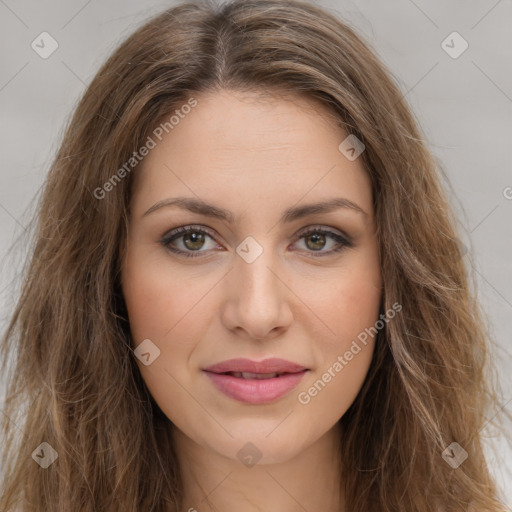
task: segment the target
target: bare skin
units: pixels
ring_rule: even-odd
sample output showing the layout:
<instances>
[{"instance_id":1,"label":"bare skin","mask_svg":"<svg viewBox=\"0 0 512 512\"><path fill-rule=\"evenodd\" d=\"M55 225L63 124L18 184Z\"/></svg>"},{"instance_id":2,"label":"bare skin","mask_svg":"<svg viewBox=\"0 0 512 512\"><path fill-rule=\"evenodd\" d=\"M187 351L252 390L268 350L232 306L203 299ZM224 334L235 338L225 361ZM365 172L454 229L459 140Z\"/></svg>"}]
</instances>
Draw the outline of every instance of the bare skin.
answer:
<instances>
[{"instance_id":1,"label":"bare skin","mask_svg":"<svg viewBox=\"0 0 512 512\"><path fill-rule=\"evenodd\" d=\"M370 180L359 158L349 161L337 147L348 135L329 118L321 105L304 98L265 98L250 92L223 91L195 96L199 104L159 141L135 172L127 253L123 255L122 281L134 348L147 338L160 349L160 355L148 366L138 362L142 376L155 400L174 426L173 433L184 481L184 511L254 512L345 511L344 496L338 490L341 482L338 422L354 401L366 377L374 348L373 337L339 372L333 372L333 363L345 354L359 334L378 320L382 286ZM203 369L208 365L239 357L260 361L275 356L304 365L308 370L296 388L270 403L246 404L219 391ZM232 212L234 220L222 220L169 205L143 214L158 201L179 196L200 199ZM287 223L279 221L285 209L342 197L356 204L364 213L345 207L314 213ZM191 225L208 231L203 239L181 233L169 246L197 257L171 252L160 240L176 228ZM236 251L249 235L263 252L250 264ZM350 238L351 245L341 245L329 234L301 235L310 226ZM307 392L330 369L330 378L318 392ZM243 458L246 454L260 459L252 466ZM247 442L257 447L257 453L247 452Z\"/></svg>"}]
</instances>

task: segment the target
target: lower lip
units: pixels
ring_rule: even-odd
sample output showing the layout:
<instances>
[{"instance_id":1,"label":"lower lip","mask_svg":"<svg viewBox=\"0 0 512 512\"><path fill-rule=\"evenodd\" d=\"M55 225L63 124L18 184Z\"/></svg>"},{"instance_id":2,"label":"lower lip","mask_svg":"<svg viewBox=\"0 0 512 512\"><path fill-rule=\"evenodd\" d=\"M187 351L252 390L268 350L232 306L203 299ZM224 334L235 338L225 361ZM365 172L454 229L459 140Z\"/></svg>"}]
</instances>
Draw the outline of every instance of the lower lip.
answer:
<instances>
[{"instance_id":1,"label":"lower lip","mask_svg":"<svg viewBox=\"0 0 512 512\"><path fill-rule=\"evenodd\" d=\"M282 397L295 387L309 370L296 373L285 374L279 377L264 379L246 379L239 377L235 377L231 375L219 374L207 371L205 372L219 390L228 396L244 403L251 404L260 404L270 402Z\"/></svg>"}]
</instances>

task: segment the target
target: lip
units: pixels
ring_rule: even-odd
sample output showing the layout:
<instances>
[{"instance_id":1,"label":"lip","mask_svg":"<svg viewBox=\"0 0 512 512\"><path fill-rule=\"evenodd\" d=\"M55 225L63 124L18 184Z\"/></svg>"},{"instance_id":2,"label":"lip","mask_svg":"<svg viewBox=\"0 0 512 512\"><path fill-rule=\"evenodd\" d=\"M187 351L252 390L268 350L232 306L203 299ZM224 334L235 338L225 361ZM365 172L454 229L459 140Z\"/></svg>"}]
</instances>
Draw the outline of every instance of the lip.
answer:
<instances>
[{"instance_id":1,"label":"lip","mask_svg":"<svg viewBox=\"0 0 512 512\"><path fill-rule=\"evenodd\" d=\"M283 359L271 358L259 362L247 359L233 359L210 366L203 370L212 381L216 388L228 396L246 404L261 404L275 401L290 392L300 381L309 370L303 366ZM285 373L276 377L261 379L247 379L223 373L226 372L271 373Z\"/></svg>"}]
</instances>

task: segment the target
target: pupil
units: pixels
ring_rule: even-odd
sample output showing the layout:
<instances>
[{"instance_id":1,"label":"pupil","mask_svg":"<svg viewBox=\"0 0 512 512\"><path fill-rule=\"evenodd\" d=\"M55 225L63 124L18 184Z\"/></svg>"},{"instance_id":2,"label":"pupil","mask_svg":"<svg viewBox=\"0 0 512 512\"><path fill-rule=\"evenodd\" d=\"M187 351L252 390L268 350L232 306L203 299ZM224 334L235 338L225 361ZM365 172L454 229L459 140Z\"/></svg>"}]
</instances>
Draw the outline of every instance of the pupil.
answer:
<instances>
[{"instance_id":1,"label":"pupil","mask_svg":"<svg viewBox=\"0 0 512 512\"><path fill-rule=\"evenodd\" d=\"M197 249L201 248L202 244L203 241L204 243L204 234L195 232L196 233L189 233L184 236L184 242L186 246L190 249ZM190 244L186 242L190 239L192 239L192 244L197 243L199 243L199 246L193 246L195 245L190 246Z\"/></svg>"},{"instance_id":2,"label":"pupil","mask_svg":"<svg viewBox=\"0 0 512 512\"><path fill-rule=\"evenodd\" d=\"M316 241L312 243L316 244L318 244L313 247L311 247L309 248L320 249L322 248L324 244L321 242L324 242L324 235L320 234L317 233L317 234L310 235L306 238L310 240L313 239L317 240ZM320 240L320 242L317 241Z\"/></svg>"}]
</instances>

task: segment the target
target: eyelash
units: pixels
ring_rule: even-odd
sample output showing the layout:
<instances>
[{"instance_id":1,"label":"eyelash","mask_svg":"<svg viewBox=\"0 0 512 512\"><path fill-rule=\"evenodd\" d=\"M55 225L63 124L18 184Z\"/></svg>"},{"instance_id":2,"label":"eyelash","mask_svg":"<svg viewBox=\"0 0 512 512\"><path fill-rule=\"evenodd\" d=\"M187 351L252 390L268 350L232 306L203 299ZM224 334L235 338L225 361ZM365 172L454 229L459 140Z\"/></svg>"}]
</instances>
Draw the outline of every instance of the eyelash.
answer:
<instances>
[{"instance_id":1,"label":"eyelash","mask_svg":"<svg viewBox=\"0 0 512 512\"><path fill-rule=\"evenodd\" d=\"M171 247L170 243L190 233L201 233L206 235L213 239L213 236L206 230L198 226L188 226L184 227L180 227L161 238L160 243L171 252L182 255L187 258L202 257L201 253L208 252L206 251L185 251ZM334 249L325 252L317 251L307 251L313 253L318 253L313 257L321 257L328 256L341 251L347 247L352 247L353 245L351 241L335 232L317 227L312 227L299 233L296 241L297 241L309 235L318 234L328 235L337 242L338 246Z\"/></svg>"}]
</instances>

